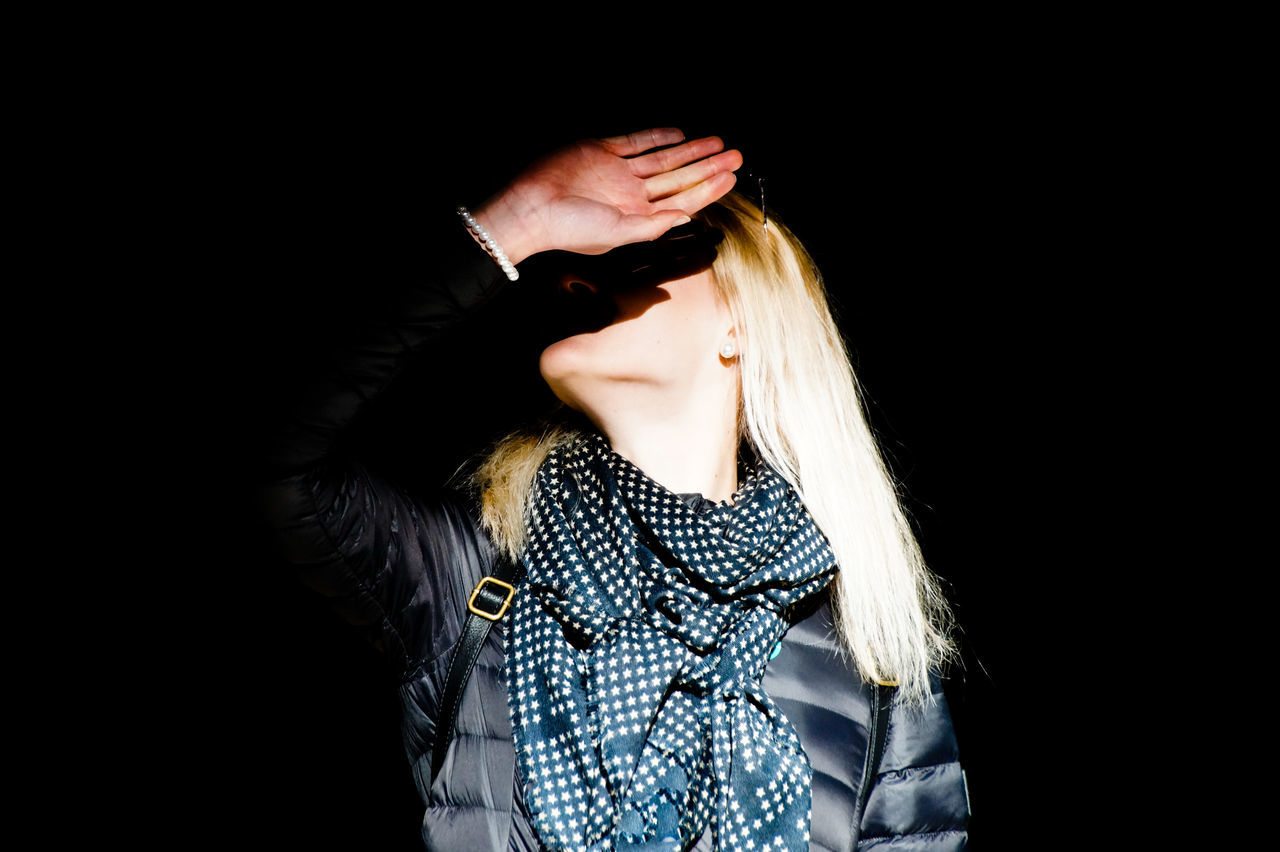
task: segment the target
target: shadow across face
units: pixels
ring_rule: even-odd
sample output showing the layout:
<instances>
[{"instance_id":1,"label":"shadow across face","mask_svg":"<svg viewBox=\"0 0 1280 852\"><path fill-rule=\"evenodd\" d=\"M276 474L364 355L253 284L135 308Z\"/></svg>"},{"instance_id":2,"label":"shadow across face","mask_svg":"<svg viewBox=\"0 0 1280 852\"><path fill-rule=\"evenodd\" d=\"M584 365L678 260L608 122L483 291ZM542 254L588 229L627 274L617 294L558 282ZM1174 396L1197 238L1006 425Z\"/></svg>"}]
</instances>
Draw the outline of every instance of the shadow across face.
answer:
<instances>
[{"instance_id":1,"label":"shadow across face","mask_svg":"<svg viewBox=\"0 0 1280 852\"><path fill-rule=\"evenodd\" d=\"M556 251L536 256L522 265L521 277L529 292L530 327L536 346L543 347L572 336L597 331L609 325L640 316L651 306L671 297L660 285L702 272L714 263L722 232L696 220L667 232L657 240L619 247L603 255L592 256Z\"/></svg>"}]
</instances>

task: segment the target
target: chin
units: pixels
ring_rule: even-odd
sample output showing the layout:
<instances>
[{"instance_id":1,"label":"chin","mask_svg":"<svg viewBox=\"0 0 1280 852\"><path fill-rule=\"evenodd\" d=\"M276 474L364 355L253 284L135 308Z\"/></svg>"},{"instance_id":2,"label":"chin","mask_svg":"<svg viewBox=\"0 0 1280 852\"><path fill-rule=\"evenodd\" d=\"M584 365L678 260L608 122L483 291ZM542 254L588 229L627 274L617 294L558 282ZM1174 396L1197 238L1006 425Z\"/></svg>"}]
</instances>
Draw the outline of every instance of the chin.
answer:
<instances>
[{"instance_id":1,"label":"chin","mask_svg":"<svg viewBox=\"0 0 1280 852\"><path fill-rule=\"evenodd\" d=\"M579 348L575 336L556 341L543 349L539 359L539 371L544 381L556 396L563 402L576 410L581 410L569 388L573 383L573 377L579 374L580 358L575 357L575 350Z\"/></svg>"},{"instance_id":2,"label":"chin","mask_svg":"<svg viewBox=\"0 0 1280 852\"><path fill-rule=\"evenodd\" d=\"M602 340L597 334L586 333L559 340L543 349L539 359L539 370L544 381L559 400L574 410L588 414L606 401L624 398L635 392L636 382L647 382L649 377L637 374L634 363L619 363L617 341Z\"/></svg>"},{"instance_id":3,"label":"chin","mask_svg":"<svg viewBox=\"0 0 1280 852\"><path fill-rule=\"evenodd\" d=\"M581 359L575 358L575 351L581 349L578 339L581 335L577 335L558 340L546 346L542 351L539 357L539 369L544 379L549 384L553 384L557 378L561 378L574 371L574 362Z\"/></svg>"}]
</instances>

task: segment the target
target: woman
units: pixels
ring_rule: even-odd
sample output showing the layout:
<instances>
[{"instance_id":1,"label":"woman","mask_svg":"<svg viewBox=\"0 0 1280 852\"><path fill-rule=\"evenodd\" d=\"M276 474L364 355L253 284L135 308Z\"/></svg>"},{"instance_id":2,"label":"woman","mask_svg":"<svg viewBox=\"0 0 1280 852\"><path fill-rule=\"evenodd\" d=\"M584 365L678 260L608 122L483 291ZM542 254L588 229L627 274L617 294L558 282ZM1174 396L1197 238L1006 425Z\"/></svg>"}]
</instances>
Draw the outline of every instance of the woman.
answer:
<instances>
[{"instance_id":1,"label":"woman","mask_svg":"<svg viewBox=\"0 0 1280 852\"><path fill-rule=\"evenodd\" d=\"M852 849L902 842L912 848L963 849L968 807L937 671L950 652L944 604L924 566L860 409L848 358L807 254L787 230L731 191L742 156L714 137L686 141L677 129L658 129L571 145L537 161L475 211L459 210L455 242L427 282L408 292L396 321L373 332L313 394L278 443L267 503L288 555L349 620L367 628L401 673L406 748L424 804L423 839L429 849ZM510 287L536 287L534 269L563 299L539 371L563 406L551 421L501 442L474 474L472 493L428 497L406 493L338 451L338 438L413 355ZM446 687L474 597L500 587L488 577L513 576L513 588L456 697ZM885 743L877 740L875 684L898 685Z\"/></svg>"}]
</instances>

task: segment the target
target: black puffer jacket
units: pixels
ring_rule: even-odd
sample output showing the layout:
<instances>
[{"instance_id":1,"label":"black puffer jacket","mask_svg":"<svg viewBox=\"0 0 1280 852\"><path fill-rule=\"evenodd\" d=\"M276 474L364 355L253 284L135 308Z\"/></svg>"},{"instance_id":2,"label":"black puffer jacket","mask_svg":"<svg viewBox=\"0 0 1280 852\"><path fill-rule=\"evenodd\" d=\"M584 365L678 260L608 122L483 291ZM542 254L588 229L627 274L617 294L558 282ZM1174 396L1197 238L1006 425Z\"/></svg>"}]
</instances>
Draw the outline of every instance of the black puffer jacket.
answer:
<instances>
[{"instance_id":1,"label":"black puffer jacket","mask_svg":"<svg viewBox=\"0 0 1280 852\"><path fill-rule=\"evenodd\" d=\"M540 849L524 808L512 744L503 666L503 625L492 631L463 695L455 738L438 777L430 779L431 751L446 667L465 618L468 594L499 557L465 498L409 494L339 450L340 438L368 402L380 393L416 352L507 286L504 276L458 226L433 279L409 291L396 320L374 329L345 355L339 367L308 394L273 445L265 505L286 556L299 567L306 583L330 598L343 617L364 631L401 674L404 746L425 807L422 832L428 850L531 850ZM785 634L782 652L768 665L763 683L797 729L813 767L812 850L853 850L855 843L853 816L865 756L871 693L838 649L824 601ZM946 700L935 684L935 703L922 709L894 711L879 776L861 822L857 849L959 850L966 846L967 800ZM695 848L709 850L709 834Z\"/></svg>"}]
</instances>

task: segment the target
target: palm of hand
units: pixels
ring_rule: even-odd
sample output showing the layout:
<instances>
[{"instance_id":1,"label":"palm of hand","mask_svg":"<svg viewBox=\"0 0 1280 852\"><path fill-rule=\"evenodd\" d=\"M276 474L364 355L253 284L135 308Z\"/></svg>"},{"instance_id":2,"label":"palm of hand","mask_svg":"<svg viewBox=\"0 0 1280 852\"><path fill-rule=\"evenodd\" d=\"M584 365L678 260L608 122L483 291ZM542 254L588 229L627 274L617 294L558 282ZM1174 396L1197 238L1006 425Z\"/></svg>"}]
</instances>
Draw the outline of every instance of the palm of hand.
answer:
<instances>
[{"instance_id":1,"label":"palm of hand","mask_svg":"<svg viewBox=\"0 0 1280 852\"><path fill-rule=\"evenodd\" d=\"M512 190L542 246L595 255L626 243L655 238L683 218L727 192L734 182L732 171L742 163L737 151L723 152L723 142L713 137L665 148L684 139L680 131L664 130L574 143L539 160L517 180Z\"/></svg>"},{"instance_id":2,"label":"palm of hand","mask_svg":"<svg viewBox=\"0 0 1280 852\"><path fill-rule=\"evenodd\" d=\"M547 236L544 241L557 247L591 254L603 253L613 247L627 216L645 216L659 208L649 199L644 180L632 172L631 161L610 153L599 140L585 140L549 155L536 165L521 193L534 214L534 224L540 227Z\"/></svg>"}]
</instances>

